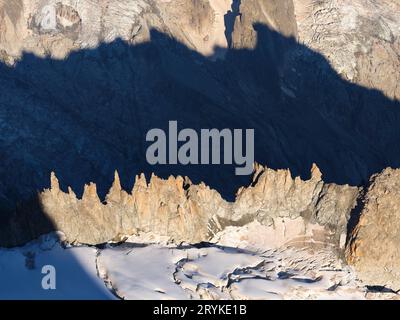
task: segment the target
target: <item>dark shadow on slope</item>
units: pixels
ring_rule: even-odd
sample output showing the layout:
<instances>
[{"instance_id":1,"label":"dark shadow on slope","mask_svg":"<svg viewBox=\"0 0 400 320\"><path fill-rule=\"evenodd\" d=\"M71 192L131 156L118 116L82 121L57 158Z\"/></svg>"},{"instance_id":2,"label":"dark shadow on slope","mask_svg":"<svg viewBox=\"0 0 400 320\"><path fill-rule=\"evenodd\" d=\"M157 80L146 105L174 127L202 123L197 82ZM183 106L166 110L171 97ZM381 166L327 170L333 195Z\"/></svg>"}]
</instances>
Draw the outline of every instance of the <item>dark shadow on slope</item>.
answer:
<instances>
[{"instance_id":1,"label":"dark shadow on slope","mask_svg":"<svg viewBox=\"0 0 400 320\"><path fill-rule=\"evenodd\" d=\"M8 215L4 214L5 209L0 216L0 247L9 247L20 246L27 243L32 240L37 238L42 235L57 230L57 229L53 222L48 218L41 205L38 197L32 196L29 200L25 200L17 203L13 211L8 211Z\"/></svg>"},{"instance_id":2,"label":"dark shadow on slope","mask_svg":"<svg viewBox=\"0 0 400 320\"><path fill-rule=\"evenodd\" d=\"M370 175L390 166L400 167L400 113L399 102L390 100L380 92L349 83L339 76L324 57L291 38L287 38L263 25L254 25L258 35L258 43L254 50L228 50L225 59L213 62L160 32L152 31L150 43L130 45L120 40L72 53L62 61L25 54L15 67L0 65L0 85L2 89L0 100L1 133L0 152L2 163L0 170L0 195L5 211L14 207L15 201L28 198L38 190L48 187L50 171L55 170L64 190L69 184L79 196L84 184L93 181L97 183L100 196L104 196L111 184L114 170L118 168L124 188L131 190L135 174L145 172L148 176L152 171L163 177L170 175L187 175L196 183L202 181L219 191L225 198L232 200L238 187L249 183L250 176L235 176L234 165L183 165L151 166L145 160L146 149L150 144L145 141L146 132L153 128L161 128L168 132L168 120L177 120L179 129L192 128L198 131L202 128L255 128L255 160L272 168L290 168L292 174L307 178L313 161L319 165L326 181L359 185L365 183Z\"/></svg>"}]
</instances>

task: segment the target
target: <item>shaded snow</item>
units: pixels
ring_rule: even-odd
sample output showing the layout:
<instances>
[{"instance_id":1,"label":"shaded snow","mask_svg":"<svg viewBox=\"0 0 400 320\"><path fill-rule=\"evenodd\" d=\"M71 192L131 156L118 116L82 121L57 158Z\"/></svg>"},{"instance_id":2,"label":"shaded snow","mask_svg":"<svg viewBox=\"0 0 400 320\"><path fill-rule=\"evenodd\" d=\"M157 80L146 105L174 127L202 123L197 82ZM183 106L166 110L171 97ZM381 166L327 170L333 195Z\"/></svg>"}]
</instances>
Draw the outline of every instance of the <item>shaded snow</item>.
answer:
<instances>
[{"instance_id":1,"label":"shaded snow","mask_svg":"<svg viewBox=\"0 0 400 320\"><path fill-rule=\"evenodd\" d=\"M254 242L248 238L241 244L235 234L230 242L237 248L216 244L193 245L188 244L174 245L163 239L157 244L157 238L145 235L143 239L152 239L152 243L145 243L136 237L131 237L128 243L120 245L109 245L101 249L83 246L63 248L53 235L49 235L20 248L0 249L0 299L114 299L118 297L124 299L299 299L365 299L368 291L357 279L353 270L344 264L328 249L313 250L304 248L282 247L278 249L258 250L245 249L249 246L254 248ZM41 286L43 275L40 271L44 265L53 265L56 269L56 290L44 290ZM374 294L368 293L368 298L374 298ZM379 299L392 297L379 295Z\"/></svg>"},{"instance_id":2,"label":"shaded snow","mask_svg":"<svg viewBox=\"0 0 400 320\"><path fill-rule=\"evenodd\" d=\"M22 248L6 249L0 249L0 299L113 299L114 297L106 287L103 281L97 277L96 265L95 263L96 253L95 249L87 247L62 248L58 242L47 241L43 238L38 242L34 242ZM42 287L42 280L45 275L41 273L42 269L46 265L51 265L55 267L56 271L56 290L44 290Z\"/></svg>"}]
</instances>

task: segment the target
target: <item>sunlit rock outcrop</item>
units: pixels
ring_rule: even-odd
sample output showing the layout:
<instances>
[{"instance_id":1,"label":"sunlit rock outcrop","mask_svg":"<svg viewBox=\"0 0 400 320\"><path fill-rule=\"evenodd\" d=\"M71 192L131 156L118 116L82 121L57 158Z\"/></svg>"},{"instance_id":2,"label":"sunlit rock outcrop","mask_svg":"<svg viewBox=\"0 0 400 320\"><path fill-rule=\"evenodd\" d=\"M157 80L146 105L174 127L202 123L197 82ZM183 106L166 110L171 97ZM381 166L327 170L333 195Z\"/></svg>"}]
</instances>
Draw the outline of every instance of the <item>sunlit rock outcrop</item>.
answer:
<instances>
[{"instance_id":1,"label":"sunlit rock outcrop","mask_svg":"<svg viewBox=\"0 0 400 320\"><path fill-rule=\"evenodd\" d=\"M322 174L317 166L313 165L311 172L311 176L309 180L303 181L300 177L292 178L289 170L280 170L276 171L258 166L256 169L255 181L253 186L240 190L239 194L233 206L233 219L237 220L242 218L245 213L265 225L273 225L278 220L282 218L295 219L301 217L304 224L318 224L326 227L331 233L332 241L339 243L344 240L346 236L347 224L351 210L354 208L358 194L358 188L345 185L341 186L333 184L326 184L322 179Z\"/></svg>"},{"instance_id":2,"label":"sunlit rock outcrop","mask_svg":"<svg viewBox=\"0 0 400 320\"><path fill-rule=\"evenodd\" d=\"M153 175L148 184L144 175L137 177L132 192L128 193L121 189L118 173L115 173L115 180L103 203L99 198L96 191L96 185L92 183L85 185L82 199L78 199L70 187L66 194L59 189L58 181L53 172L51 179L51 187L39 195L40 202L44 213L53 222L56 229L61 230L66 234L68 241L92 244L96 244L114 240L122 240L124 236L133 234L138 230L147 232L151 231L162 235L166 235L177 241L184 240L194 242L205 240L209 238L209 225L217 214L227 206L218 193L202 184L193 186L188 179L170 177L166 181Z\"/></svg>"},{"instance_id":3,"label":"sunlit rock outcrop","mask_svg":"<svg viewBox=\"0 0 400 320\"><path fill-rule=\"evenodd\" d=\"M226 201L215 191L203 184L195 185L187 178L171 177L164 181L153 174L148 183L144 175L137 177L132 192L128 193L121 188L119 177L116 172L114 182L103 203L99 198L96 191L96 185L92 183L85 186L82 199L78 199L70 188L67 193L60 190L58 181L53 172L51 179L51 187L38 195L44 213L53 222L56 229L65 233L68 241L92 244L96 244L121 239L138 231L153 232L162 236L169 236L172 240L192 242L208 241L218 232L229 226L241 226L254 221L271 227L271 233L278 224L294 226L295 233L288 232L288 237L282 239L282 244L299 236L298 241L312 241L313 234L309 234L305 231L313 225L322 227L323 232L314 236L322 243L340 246L340 238L346 235L346 225L351 209L355 206L359 188L326 184L322 180L318 167L313 166L310 180L304 181L297 177L293 179L288 169L276 171L256 165L256 174L252 186L239 190L236 201L232 203Z\"/></svg>"},{"instance_id":4,"label":"sunlit rock outcrop","mask_svg":"<svg viewBox=\"0 0 400 320\"><path fill-rule=\"evenodd\" d=\"M400 170L396 170L388 168L381 173L372 177L369 188L363 200L362 208L359 219L350 235L346 252L348 262L355 266L359 276L364 282L373 285L386 287L396 291L400 290L400 250L399 246L400 242Z\"/></svg>"}]
</instances>

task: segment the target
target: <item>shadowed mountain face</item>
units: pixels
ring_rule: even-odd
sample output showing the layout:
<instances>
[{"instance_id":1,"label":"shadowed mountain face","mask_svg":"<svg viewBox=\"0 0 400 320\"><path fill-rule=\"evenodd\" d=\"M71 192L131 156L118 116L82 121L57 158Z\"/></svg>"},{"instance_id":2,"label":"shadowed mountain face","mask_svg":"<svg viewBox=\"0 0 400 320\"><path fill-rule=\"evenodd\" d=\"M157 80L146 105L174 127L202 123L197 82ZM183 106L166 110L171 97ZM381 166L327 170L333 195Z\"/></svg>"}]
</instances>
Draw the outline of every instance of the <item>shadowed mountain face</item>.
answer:
<instances>
[{"instance_id":1,"label":"shadowed mountain face","mask_svg":"<svg viewBox=\"0 0 400 320\"><path fill-rule=\"evenodd\" d=\"M232 199L237 188L249 182L249 177L235 176L234 165L151 166L145 161L146 148L150 145L145 140L146 132L153 128L168 129L168 121L177 119L179 129L224 128L255 128L255 160L272 168L290 168L292 174L306 177L313 162L317 163L323 173L325 182L362 184L373 174L389 166L400 167L400 103L387 98L380 92L349 83L338 76L323 56L261 24L256 24L257 44L254 49L229 49L224 60L212 61L159 32L151 31L151 42L134 45L118 40L90 49L73 52L64 61L24 54L15 66L0 65L0 153L2 164L0 171L0 200L4 209L12 209L17 201L28 198L48 185L50 171L56 171L64 189L68 184L79 194L88 181L96 181L100 196L104 195L112 181L115 168L120 172L122 185L128 189L132 187L134 174L156 172L159 176L187 175L195 182L204 181L228 199Z\"/></svg>"}]
</instances>

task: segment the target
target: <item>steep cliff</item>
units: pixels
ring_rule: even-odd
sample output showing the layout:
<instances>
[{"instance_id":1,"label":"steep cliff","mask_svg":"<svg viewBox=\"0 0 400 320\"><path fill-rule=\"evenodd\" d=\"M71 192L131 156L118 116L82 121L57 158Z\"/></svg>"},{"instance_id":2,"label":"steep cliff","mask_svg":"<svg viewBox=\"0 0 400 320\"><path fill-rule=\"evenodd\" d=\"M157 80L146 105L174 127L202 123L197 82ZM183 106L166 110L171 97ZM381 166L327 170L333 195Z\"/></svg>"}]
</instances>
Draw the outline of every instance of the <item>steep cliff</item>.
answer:
<instances>
[{"instance_id":1,"label":"steep cliff","mask_svg":"<svg viewBox=\"0 0 400 320\"><path fill-rule=\"evenodd\" d=\"M371 285L381 286L390 288L396 291L400 290L400 251L399 247L400 241L400 171L388 168L381 173L372 177L368 191L363 199L363 204L359 219L350 235L346 252L347 259L350 264L354 265L360 278Z\"/></svg>"}]
</instances>

